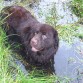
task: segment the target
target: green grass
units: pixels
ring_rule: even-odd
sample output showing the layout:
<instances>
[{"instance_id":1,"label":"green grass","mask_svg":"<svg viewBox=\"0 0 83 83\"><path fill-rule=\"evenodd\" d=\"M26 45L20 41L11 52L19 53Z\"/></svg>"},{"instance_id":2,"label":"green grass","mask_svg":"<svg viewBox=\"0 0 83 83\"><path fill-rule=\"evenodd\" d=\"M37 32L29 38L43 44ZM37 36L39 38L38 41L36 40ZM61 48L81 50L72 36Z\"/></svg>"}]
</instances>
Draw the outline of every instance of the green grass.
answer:
<instances>
[{"instance_id":1,"label":"green grass","mask_svg":"<svg viewBox=\"0 0 83 83\"><path fill-rule=\"evenodd\" d=\"M4 42L5 44L6 38L5 32L4 34L2 30L1 31L1 26L0 28L0 81L1 83L5 83L7 79L10 79L6 77L8 76L7 68L8 70L8 63L9 59L7 58L11 55L9 55L10 53L9 49L8 51L9 47L6 48Z\"/></svg>"},{"instance_id":2,"label":"green grass","mask_svg":"<svg viewBox=\"0 0 83 83\"><path fill-rule=\"evenodd\" d=\"M67 42L72 43L75 38L75 37L79 37L80 33L78 32L78 29L80 29L80 27L79 24L66 24L66 25L60 25L56 27L57 30L59 34L59 37L61 40L67 41ZM82 33L81 33L82 34ZM81 36L82 36L82 35Z\"/></svg>"},{"instance_id":3,"label":"green grass","mask_svg":"<svg viewBox=\"0 0 83 83\"><path fill-rule=\"evenodd\" d=\"M71 6L73 11L77 16L81 18L82 17L83 19L83 0L72 0L72 2Z\"/></svg>"}]
</instances>

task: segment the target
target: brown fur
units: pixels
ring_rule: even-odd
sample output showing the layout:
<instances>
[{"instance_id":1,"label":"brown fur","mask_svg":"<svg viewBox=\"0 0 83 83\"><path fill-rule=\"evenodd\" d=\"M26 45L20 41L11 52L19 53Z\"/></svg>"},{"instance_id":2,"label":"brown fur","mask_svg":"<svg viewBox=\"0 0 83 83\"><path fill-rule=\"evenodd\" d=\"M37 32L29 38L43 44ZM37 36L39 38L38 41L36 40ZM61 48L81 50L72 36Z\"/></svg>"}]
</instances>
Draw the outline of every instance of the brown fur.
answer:
<instances>
[{"instance_id":1,"label":"brown fur","mask_svg":"<svg viewBox=\"0 0 83 83\"><path fill-rule=\"evenodd\" d=\"M13 38L14 41L14 38L18 38L15 40L19 40L17 41L19 42L24 46L24 50L23 50L20 52L25 51L26 55L24 55L24 56L28 62L29 61L30 63L34 63L35 65L40 64L38 65L42 64L44 65L49 63L51 59L53 59L55 54L56 54L58 47L59 40L58 38L58 34L56 30L51 26L47 24L43 24L37 21L37 19L33 16L32 16L30 12L25 9L24 7L18 6L8 6L10 7L5 7L2 11L2 17L4 17L8 16L5 21L6 22L3 26L6 30L7 35L17 34L15 35L18 35Z\"/></svg>"}]
</instances>

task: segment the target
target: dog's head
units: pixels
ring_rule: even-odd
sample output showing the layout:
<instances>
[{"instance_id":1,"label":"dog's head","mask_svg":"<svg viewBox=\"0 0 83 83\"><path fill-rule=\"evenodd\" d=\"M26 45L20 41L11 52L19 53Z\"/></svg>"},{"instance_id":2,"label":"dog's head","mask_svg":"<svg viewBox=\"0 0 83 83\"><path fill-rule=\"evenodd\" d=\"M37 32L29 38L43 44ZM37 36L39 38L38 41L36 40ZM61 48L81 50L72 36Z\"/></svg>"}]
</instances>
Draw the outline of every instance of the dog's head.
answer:
<instances>
[{"instance_id":1,"label":"dog's head","mask_svg":"<svg viewBox=\"0 0 83 83\"><path fill-rule=\"evenodd\" d=\"M36 31L35 34L32 38L30 42L31 48L32 46L32 51L36 52L39 51L44 50L53 46L54 46L55 40L54 36L55 38L55 33L57 38L57 32L54 33L54 31L53 27L46 24L44 24L39 28L40 29Z\"/></svg>"}]
</instances>

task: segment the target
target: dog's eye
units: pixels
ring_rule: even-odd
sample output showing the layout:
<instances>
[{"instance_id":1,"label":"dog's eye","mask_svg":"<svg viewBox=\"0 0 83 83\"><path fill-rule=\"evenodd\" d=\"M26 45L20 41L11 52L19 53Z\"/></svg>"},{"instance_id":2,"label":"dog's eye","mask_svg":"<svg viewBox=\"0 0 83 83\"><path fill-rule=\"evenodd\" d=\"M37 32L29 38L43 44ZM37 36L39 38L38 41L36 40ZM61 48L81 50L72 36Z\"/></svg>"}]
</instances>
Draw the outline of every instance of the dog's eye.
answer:
<instances>
[{"instance_id":1,"label":"dog's eye","mask_svg":"<svg viewBox=\"0 0 83 83\"><path fill-rule=\"evenodd\" d=\"M46 35L46 32L43 32L43 35Z\"/></svg>"},{"instance_id":2,"label":"dog's eye","mask_svg":"<svg viewBox=\"0 0 83 83\"><path fill-rule=\"evenodd\" d=\"M39 34L37 33L39 32L35 32L35 35Z\"/></svg>"},{"instance_id":3,"label":"dog's eye","mask_svg":"<svg viewBox=\"0 0 83 83\"><path fill-rule=\"evenodd\" d=\"M36 35L37 35L36 31L35 34Z\"/></svg>"},{"instance_id":4,"label":"dog's eye","mask_svg":"<svg viewBox=\"0 0 83 83\"><path fill-rule=\"evenodd\" d=\"M35 33L35 35L39 33L37 30Z\"/></svg>"},{"instance_id":5,"label":"dog's eye","mask_svg":"<svg viewBox=\"0 0 83 83\"><path fill-rule=\"evenodd\" d=\"M42 38L43 40L47 38L47 36L46 35L42 35Z\"/></svg>"}]
</instances>

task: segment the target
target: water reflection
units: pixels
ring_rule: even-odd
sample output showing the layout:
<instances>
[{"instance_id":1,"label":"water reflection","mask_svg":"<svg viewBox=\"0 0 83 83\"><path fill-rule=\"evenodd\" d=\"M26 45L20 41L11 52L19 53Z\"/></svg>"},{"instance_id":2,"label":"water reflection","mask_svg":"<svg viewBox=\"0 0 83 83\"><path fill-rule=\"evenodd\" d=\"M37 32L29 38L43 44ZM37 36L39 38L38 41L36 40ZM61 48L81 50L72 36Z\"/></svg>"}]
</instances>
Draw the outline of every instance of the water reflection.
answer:
<instances>
[{"instance_id":1,"label":"water reflection","mask_svg":"<svg viewBox=\"0 0 83 83\"><path fill-rule=\"evenodd\" d=\"M80 80L82 81L83 79L82 80L83 76L83 54L80 54L79 52L80 50L83 51L83 42L81 42L81 41L77 39L78 40L74 40L76 41L71 45L70 45L67 43L63 41L60 42L60 46L57 53L55 57L55 66L54 64L56 72L57 75L63 77L64 76L77 80L81 79ZM74 83L78 83L77 81ZM79 83L83 83L81 82L79 82ZM78 49L79 47L79 51Z\"/></svg>"}]
</instances>

